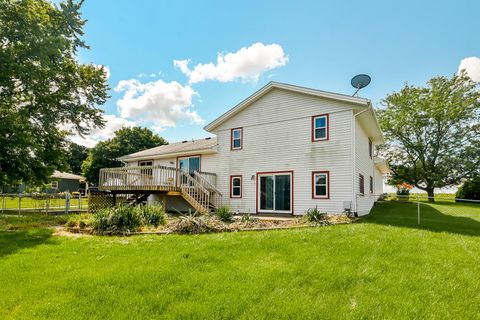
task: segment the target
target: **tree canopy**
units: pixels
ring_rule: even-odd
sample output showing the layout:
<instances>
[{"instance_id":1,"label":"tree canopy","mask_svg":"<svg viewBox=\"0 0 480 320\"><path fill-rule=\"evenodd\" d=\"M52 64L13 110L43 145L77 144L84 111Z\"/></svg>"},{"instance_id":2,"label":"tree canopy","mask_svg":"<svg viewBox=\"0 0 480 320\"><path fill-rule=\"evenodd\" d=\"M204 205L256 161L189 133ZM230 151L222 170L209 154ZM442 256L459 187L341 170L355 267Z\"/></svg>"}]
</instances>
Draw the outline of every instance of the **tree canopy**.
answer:
<instances>
[{"instance_id":1,"label":"tree canopy","mask_svg":"<svg viewBox=\"0 0 480 320\"><path fill-rule=\"evenodd\" d=\"M81 167L83 162L88 156L89 148L72 142L69 145L67 152L66 162L67 162L69 169L68 167L69 172L80 175L82 171Z\"/></svg>"},{"instance_id":2,"label":"tree canopy","mask_svg":"<svg viewBox=\"0 0 480 320\"><path fill-rule=\"evenodd\" d=\"M46 0L1 0L0 5L0 173L0 184L14 184L21 181L33 185L45 182L55 169L65 167L65 157L68 144L66 140L67 133L60 127L70 127L75 133L86 134L92 127L101 127L103 123L102 111L97 107L107 100L108 87L105 70L90 64L80 64L77 60L77 51L81 48L89 48L81 39L85 22L81 17L80 10L83 1L77 3L69 0L56 5Z\"/></svg>"},{"instance_id":3,"label":"tree canopy","mask_svg":"<svg viewBox=\"0 0 480 320\"><path fill-rule=\"evenodd\" d=\"M382 151L391 166L392 172L391 183L405 182L411 184L433 196L435 188L445 187L459 184L466 178L478 173L480 166L480 92L477 85L463 72L450 78L444 77L435 77L428 81L427 86L421 87L406 85L401 91L390 94L383 100L384 109L378 110L379 120L387 142Z\"/></svg>"},{"instance_id":4,"label":"tree canopy","mask_svg":"<svg viewBox=\"0 0 480 320\"><path fill-rule=\"evenodd\" d=\"M123 163L116 159L119 157L147 149L162 145L169 143L161 137L155 134L147 128L133 127L134 128L126 127L115 132L115 136L111 139L99 142L97 145L90 150L87 159L83 162L82 169L83 174L90 183L98 184L99 172L100 168L118 167L123 166Z\"/></svg>"}]
</instances>

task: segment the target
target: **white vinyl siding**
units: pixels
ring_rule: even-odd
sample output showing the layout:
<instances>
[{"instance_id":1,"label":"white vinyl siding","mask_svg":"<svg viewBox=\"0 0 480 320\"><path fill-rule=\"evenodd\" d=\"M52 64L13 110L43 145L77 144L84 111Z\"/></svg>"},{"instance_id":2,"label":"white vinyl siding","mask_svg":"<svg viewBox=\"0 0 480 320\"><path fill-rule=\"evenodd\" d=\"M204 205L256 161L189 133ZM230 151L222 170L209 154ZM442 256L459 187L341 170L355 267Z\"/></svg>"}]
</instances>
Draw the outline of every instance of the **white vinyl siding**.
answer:
<instances>
[{"instance_id":1,"label":"white vinyl siding","mask_svg":"<svg viewBox=\"0 0 480 320\"><path fill-rule=\"evenodd\" d=\"M374 173L374 190L375 198L376 198L384 192L383 190L384 180L383 182L383 177L381 173L378 169L375 168Z\"/></svg>"},{"instance_id":2,"label":"white vinyl siding","mask_svg":"<svg viewBox=\"0 0 480 320\"><path fill-rule=\"evenodd\" d=\"M370 176L374 177L374 171L376 171L373 160L370 156L369 149L369 138L358 121L356 121L356 127L355 137L356 141L355 150L355 156L356 168L354 178L355 176L355 182L354 184L356 188L355 195L356 211L359 216L368 214L376 199L375 195L369 192L369 178ZM362 174L364 178L364 192L362 196L359 181Z\"/></svg>"},{"instance_id":3,"label":"white vinyl siding","mask_svg":"<svg viewBox=\"0 0 480 320\"><path fill-rule=\"evenodd\" d=\"M343 213L343 202L352 200L351 171L352 173L351 136L352 107L346 103L331 100L283 90L275 89L265 95L248 107L221 125L217 130L218 148L218 158L217 187L224 196L229 194L230 175L243 174L242 199L231 199L227 202L235 212L256 213L256 174L263 172L293 170L293 205L295 214L303 214L307 209L318 206L319 210L331 213ZM312 199L312 171L330 170L330 200ZM312 115L329 114L330 129L329 140L318 143L312 143ZM243 152L230 152L230 129L243 126Z\"/></svg>"}]
</instances>

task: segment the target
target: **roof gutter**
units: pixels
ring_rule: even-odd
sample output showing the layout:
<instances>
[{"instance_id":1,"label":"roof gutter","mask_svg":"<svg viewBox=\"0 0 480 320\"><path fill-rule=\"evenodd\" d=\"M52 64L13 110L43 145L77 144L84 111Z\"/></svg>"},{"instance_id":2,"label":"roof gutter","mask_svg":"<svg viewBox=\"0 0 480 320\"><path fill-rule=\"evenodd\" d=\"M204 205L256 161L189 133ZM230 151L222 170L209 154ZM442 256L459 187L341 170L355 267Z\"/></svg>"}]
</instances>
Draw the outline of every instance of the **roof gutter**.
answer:
<instances>
[{"instance_id":1,"label":"roof gutter","mask_svg":"<svg viewBox=\"0 0 480 320\"><path fill-rule=\"evenodd\" d=\"M206 149L201 149L191 150L179 152L174 152L156 155L150 155L152 156L146 155L128 158L124 157L117 158L117 160L124 162L138 161L139 160L162 159L175 157L196 154L214 154L218 151L212 148L208 148Z\"/></svg>"}]
</instances>

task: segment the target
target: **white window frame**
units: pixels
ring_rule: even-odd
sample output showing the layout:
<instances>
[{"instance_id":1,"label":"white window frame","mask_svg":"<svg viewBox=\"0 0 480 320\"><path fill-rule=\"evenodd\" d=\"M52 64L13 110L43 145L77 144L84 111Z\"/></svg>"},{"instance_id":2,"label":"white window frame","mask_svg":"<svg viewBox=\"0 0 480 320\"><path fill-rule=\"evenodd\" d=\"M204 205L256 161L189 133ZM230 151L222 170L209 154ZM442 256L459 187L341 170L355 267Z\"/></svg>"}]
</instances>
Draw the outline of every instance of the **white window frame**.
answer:
<instances>
[{"instance_id":1,"label":"white window frame","mask_svg":"<svg viewBox=\"0 0 480 320\"><path fill-rule=\"evenodd\" d=\"M328 114L325 114L321 115L313 116L312 125L312 141L324 141L329 140L329 116ZM316 134L316 130L318 129L322 129L323 127L325 130L325 137L317 138ZM316 120L320 118L324 118L325 120L325 126L321 126L317 127L316 124Z\"/></svg>"},{"instance_id":2,"label":"white window frame","mask_svg":"<svg viewBox=\"0 0 480 320\"><path fill-rule=\"evenodd\" d=\"M329 189L330 188L329 184L330 172L328 171L314 171L312 174L312 198L315 199L328 199L330 198ZM325 186L326 194L324 195L318 195L317 192L316 187L319 186ZM317 184L317 176L319 175L324 175L325 177L325 184Z\"/></svg>"},{"instance_id":3,"label":"white window frame","mask_svg":"<svg viewBox=\"0 0 480 320\"><path fill-rule=\"evenodd\" d=\"M278 172L257 173L257 212L264 213L289 213L293 214L294 192L294 187L293 172L287 171L276 171ZM263 177L270 176L274 177L278 175L290 175L290 206L289 210L269 210L260 208L261 204L260 203L261 195L260 178ZM275 179L272 180L274 185L273 190L273 204L276 201L275 196Z\"/></svg>"},{"instance_id":4,"label":"white window frame","mask_svg":"<svg viewBox=\"0 0 480 320\"><path fill-rule=\"evenodd\" d=\"M243 190L242 180L243 180L241 175L234 175L230 177L230 198L242 198L242 194ZM240 181L239 186L235 186L234 184L234 180L237 179ZM235 195L234 193L234 189L236 188L240 190L239 195Z\"/></svg>"},{"instance_id":5,"label":"white window frame","mask_svg":"<svg viewBox=\"0 0 480 320\"><path fill-rule=\"evenodd\" d=\"M51 181L51 182L50 184L52 189L58 189L58 181Z\"/></svg>"},{"instance_id":6,"label":"white window frame","mask_svg":"<svg viewBox=\"0 0 480 320\"><path fill-rule=\"evenodd\" d=\"M243 128L235 128L231 129L231 150L239 150L243 149ZM239 147L235 147L235 143L234 145L235 140L239 140L240 144L239 143ZM235 132L239 132L240 134L239 138L235 138Z\"/></svg>"}]
</instances>

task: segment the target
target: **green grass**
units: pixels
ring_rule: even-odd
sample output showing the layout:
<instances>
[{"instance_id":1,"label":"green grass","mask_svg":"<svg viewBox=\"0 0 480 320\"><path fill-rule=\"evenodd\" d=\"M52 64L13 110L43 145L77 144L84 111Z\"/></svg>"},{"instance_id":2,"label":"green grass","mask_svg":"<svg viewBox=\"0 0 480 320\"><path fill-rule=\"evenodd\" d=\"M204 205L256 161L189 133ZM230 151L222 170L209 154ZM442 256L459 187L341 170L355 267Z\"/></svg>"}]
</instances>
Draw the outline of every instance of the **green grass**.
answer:
<instances>
[{"instance_id":1,"label":"green grass","mask_svg":"<svg viewBox=\"0 0 480 320\"><path fill-rule=\"evenodd\" d=\"M20 214L0 214L0 232L3 231L21 230L35 228L40 228L51 227L65 224L69 217L65 215L52 215L41 213L22 213Z\"/></svg>"},{"instance_id":2,"label":"green grass","mask_svg":"<svg viewBox=\"0 0 480 320\"><path fill-rule=\"evenodd\" d=\"M30 197L22 197L19 202L19 197L12 197L8 196L0 195L0 211L3 209L18 209L20 204L20 207L24 209L41 210L46 207L47 200L43 199L38 199ZM88 198L84 197L79 200L77 196L73 196L70 200L70 208L73 210L77 209L80 201L81 208L85 209L88 208ZM65 198L59 197L48 199L48 204L49 208L53 208L60 209L65 208Z\"/></svg>"},{"instance_id":3,"label":"green grass","mask_svg":"<svg viewBox=\"0 0 480 320\"><path fill-rule=\"evenodd\" d=\"M301 319L357 318L404 319L478 319L480 300L480 206L450 203L422 204L422 225L416 225L416 204L388 202L376 206L372 215L355 224L303 229L182 236L178 235L157 236L68 238L53 236L48 229L28 229L0 232L0 319L148 319L155 318L178 319L296 318Z\"/></svg>"}]
</instances>

